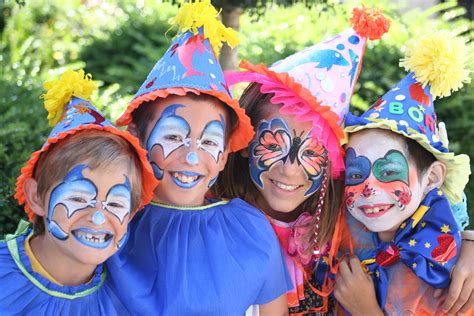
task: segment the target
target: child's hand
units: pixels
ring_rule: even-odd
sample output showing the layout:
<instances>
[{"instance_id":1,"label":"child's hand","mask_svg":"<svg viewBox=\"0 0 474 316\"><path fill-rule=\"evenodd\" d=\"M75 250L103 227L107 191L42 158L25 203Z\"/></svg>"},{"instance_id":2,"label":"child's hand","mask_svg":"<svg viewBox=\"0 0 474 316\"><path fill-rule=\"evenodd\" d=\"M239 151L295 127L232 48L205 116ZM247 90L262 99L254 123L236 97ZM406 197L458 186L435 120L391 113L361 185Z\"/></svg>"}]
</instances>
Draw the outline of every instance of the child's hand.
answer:
<instances>
[{"instance_id":1,"label":"child's hand","mask_svg":"<svg viewBox=\"0 0 474 316\"><path fill-rule=\"evenodd\" d=\"M383 313L379 307L376 298L373 282L371 278L363 269L359 260L355 255L349 259L344 259L339 266L339 270L335 278L335 283L334 294L339 303L349 312L353 315L383 315Z\"/></svg>"},{"instance_id":2,"label":"child's hand","mask_svg":"<svg viewBox=\"0 0 474 316\"><path fill-rule=\"evenodd\" d=\"M459 258L453 270L452 280L447 293L446 299L442 307L444 312L449 313L467 313L470 309L474 308L474 264L472 264L474 257L474 242L466 240L462 244ZM474 240L474 231L464 231L462 234L464 239ZM434 292L434 297L439 298L443 293L443 289L439 289Z\"/></svg>"}]
</instances>

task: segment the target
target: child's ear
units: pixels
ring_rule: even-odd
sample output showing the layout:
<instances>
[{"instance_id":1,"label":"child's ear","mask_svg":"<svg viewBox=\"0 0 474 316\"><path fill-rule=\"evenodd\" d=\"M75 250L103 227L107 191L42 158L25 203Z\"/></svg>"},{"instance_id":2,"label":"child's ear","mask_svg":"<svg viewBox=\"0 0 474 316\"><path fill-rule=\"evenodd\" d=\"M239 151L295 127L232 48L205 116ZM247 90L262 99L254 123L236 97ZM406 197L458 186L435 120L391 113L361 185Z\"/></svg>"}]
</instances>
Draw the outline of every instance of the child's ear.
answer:
<instances>
[{"instance_id":1,"label":"child's ear","mask_svg":"<svg viewBox=\"0 0 474 316\"><path fill-rule=\"evenodd\" d=\"M427 193L435 188L440 188L443 184L445 177L446 171L446 167L443 163L439 161L434 161L430 166L426 172L427 176L427 185L425 191L425 193Z\"/></svg>"},{"instance_id":2,"label":"child's ear","mask_svg":"<svg viewBox=\"0 0 474 316\"><path fill-rule=\"evenodd\" d=\"M38 184L36 180L32 178L29 178L25 180L25 181L23 189L25 197L26 200L31 209L36 215L41 216L45 216L46 214L45 210L44 209L44 205L42 200L38 193Z\"/></svg>"}]
</instances>

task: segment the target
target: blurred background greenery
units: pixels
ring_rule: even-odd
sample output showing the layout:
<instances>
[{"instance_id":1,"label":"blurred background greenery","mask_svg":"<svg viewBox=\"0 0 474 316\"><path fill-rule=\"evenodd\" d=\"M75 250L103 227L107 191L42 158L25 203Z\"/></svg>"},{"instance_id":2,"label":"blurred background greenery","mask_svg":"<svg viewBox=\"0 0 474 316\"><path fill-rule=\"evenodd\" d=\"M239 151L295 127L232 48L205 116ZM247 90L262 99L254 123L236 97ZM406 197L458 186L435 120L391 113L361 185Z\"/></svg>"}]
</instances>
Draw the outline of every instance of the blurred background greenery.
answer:
<instances>
[{"instance_id":1,"label":"blurred background greenery","mask_svg":"<svg viewBox=\"0 0 474 316\"><path fill-rule=\"evenodd\" d=\"M164 35L168 27L168 19L176 13L177 5L153 0L120 0L110 1L90 0L72 1L52 0L18 1L0 0L0 235L13 232L19 219L26 216L13 198L15 181L30 154L41 147L49 132L41 98L43 81L54 78L66 68L83 68L101 82L100 92L95 98L100 109L113 120L119 116L154 64L169 46L173 34ZM254 1L239 1L243 5L240 9L240 44L238 48L238 58L257 63L271 64L275 61L349 27L348 19L352 8L360 2L331 0L300 3L293 1L260 1L256 7ZM364 64L352 103L352 111L359 112L365 109L406 74L397 64L403 53L403 43L418 34L436 29L448 29L471 40L474 33L474 22L466 17L466 10L454 1L447 1L425 10L405 8L403 3L387 0L364 0L365 5L380 7L392 21L391 30L379 41L369 43L364 59ZM450 148L457 153L467 153L474 163L474 92L471 85L451 97L438 101L436 105L439 119L446 122L450 138ZM474 187L468 184L466 191L469 202L474 203ZM474 222L474 207L470 206L470 215ZM220 4L226 1L215 1Z\"/></svg>"}]
</instances>

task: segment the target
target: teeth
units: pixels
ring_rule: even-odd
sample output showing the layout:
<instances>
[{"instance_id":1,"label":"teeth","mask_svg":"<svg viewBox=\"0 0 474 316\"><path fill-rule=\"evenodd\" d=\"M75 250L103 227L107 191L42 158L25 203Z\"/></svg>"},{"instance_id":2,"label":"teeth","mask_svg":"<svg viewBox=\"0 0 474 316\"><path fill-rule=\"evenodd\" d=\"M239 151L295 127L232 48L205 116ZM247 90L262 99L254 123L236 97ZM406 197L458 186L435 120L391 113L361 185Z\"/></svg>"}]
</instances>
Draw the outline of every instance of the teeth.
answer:
<instances>
[{"instance_id":1,"label":"teeth","mask_svg":"<svg viewBox=\"0 0 474 316\"><path fill-rule=\"evenodd\" d=\"M106 234L104 233L99 233L95 234L87 233L80 231L78 231L74 234L79 238L85 240L89 242L96 243L104 243L106 238Z\"/></svg>"},{"instance_id":2,"label":"teeth","mask_svg":"<svg viewBox=\"0 0 474 316\"><path fill-rule=\"evenodd\" d=\"M197 180L198 178L198 176L187 176L183 174L176 172L172 175L181 182L186 183L191 183Z\"/></svg>"},{"instance_id":3,"label":"teeth","mask_svg":"<svg viewBox=\"0 0 474 316\"><path fill-rule=\"evenodd\" d=\"M271 181L278 187L283 190L288 191L293 191L295 190L300 186L296 185L287 185L277 181L273 180Z\"/></svg>"}]
</instances>

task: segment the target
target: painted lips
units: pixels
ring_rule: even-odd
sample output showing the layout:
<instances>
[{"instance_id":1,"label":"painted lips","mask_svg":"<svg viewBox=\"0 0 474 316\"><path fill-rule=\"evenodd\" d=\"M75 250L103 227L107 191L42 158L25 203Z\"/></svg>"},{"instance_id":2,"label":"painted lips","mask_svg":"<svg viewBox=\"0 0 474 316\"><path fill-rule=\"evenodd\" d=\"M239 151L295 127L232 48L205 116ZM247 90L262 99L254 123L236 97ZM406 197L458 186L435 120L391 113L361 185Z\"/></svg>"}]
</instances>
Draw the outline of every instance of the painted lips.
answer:
<instances>
[{"instance_id":1,"label":"painted lips","mask_svg":"<svg viewBox=\"0 0 474 316\"><path fill-rule=\"evenodd\" d=\"M358 208L362 210L364 215L368 217L378 217L383 215L389 211L394 205L395 204L376 204L372 205L362 205Z\"/></svg>"},{"instance_id":2,"label":"painted lips","mask_svg":"<svg viewBox=\"0 0 474 316\"><path fill-rule=\"evenodd\" d=\"M103 249L108 247L111 242L113 237L113 233L109 231L101 230L95 230L87 228L80 228L72 231L73 235L77 241L86 246L98 249Z\"/></svg>"},{"instance_id":3,"label":"painted lips","mask_svg":"<svg viewBox=\"0 0 474 316\"><path fill-rule=\"evenodd\" d=\"M170 174L171 178L176 185L182 188L186 188L187 189L192 188L198 184L203 178L203 175L202 175L198 173L186 171L176 171L174 172L170 172Z\"/></svg>"}]
</instances>

